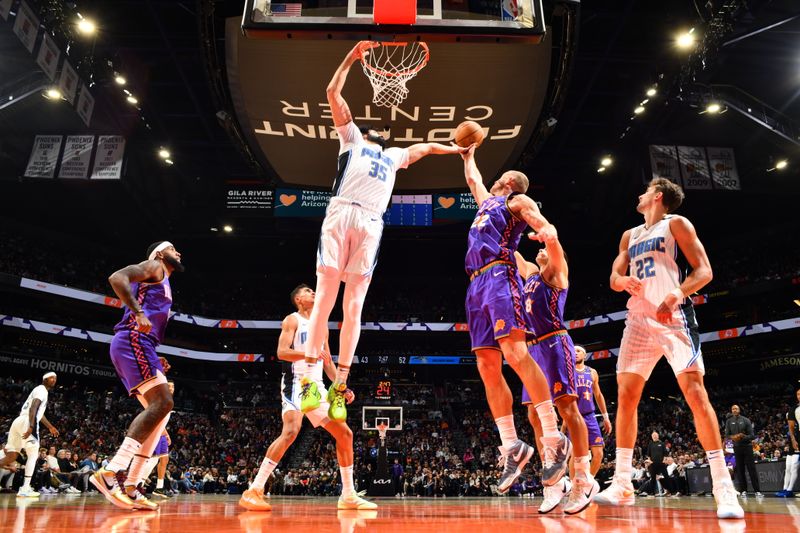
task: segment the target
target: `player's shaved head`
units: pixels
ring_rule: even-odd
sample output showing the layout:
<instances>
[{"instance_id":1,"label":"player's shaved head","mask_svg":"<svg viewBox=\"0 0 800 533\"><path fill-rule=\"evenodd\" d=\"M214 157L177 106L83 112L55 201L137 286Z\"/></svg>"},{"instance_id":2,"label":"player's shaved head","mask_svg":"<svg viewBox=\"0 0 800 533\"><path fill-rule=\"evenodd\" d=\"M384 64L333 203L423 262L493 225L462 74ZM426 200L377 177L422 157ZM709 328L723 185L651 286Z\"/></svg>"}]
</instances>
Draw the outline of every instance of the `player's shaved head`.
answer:
<instances>
[{"instance_id":1,"label":"player's shaved head","mask_svg":"<svg viewBox=\"0 0 800 533\"><path fill-rule=\"evenodd\" d=\"M520 193L525 193L528 189L529 185L529 181L527 177L524 173L517 171L511 170L504 173L500 178L508 178L508 184L512 191Z\"/></svg>"}]
</instances>

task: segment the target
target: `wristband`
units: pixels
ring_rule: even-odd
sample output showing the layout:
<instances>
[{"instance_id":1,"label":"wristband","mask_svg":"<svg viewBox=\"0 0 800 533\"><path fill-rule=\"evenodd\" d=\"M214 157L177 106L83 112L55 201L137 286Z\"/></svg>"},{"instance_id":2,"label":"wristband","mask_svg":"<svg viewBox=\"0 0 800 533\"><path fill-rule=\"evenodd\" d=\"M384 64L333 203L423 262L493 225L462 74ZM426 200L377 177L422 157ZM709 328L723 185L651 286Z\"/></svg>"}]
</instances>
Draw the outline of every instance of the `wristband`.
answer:
<instances>
[{"instance_id":1,"label":"wristband","mask_svg":"<svg viewBox=\"0 0 800 533\"><path fill-rule=\"evenodd\" d=\"M682 300L686 298L686 297L680 287L676 287L670 291L670 295L671 294L675 295L678 299Z\"/></svg>"},{"instance_id":2,"label":"wristband","mask_svg":"<svg viewBox=\"0 0 800 533\"><path fill-rule=\"evenodd\" d=\"M610 419L608 414L607 412L605 413L601 413L604 420L606 421L610 421Z\"/></svg>"},{"instance_id":3,"label":"wristband","mask_svg":"<svg viewBox=\"0 0 800 533\"><path fill-rule=\"evenodd\" d=\"M140 314L144 314L144 311L141 309L138 310L133 313L136 315Z\"/></svg>"}]
</instances>

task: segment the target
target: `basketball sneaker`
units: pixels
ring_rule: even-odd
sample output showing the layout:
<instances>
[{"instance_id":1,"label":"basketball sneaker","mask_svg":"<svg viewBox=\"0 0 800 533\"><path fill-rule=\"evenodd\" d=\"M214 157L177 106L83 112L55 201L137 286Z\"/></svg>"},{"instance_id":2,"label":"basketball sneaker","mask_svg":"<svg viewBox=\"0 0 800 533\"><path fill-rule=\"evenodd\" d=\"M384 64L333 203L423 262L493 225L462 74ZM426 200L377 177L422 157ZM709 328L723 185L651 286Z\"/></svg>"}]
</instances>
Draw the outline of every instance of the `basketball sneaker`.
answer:
<instances>
[{"instance_id":1,"label":"basketball sneaker","mask_svg":"<svg viewBox=\"0 0 800 533\"><path fill-rule=\"evenodd\" d=\"M559 432L559 439L551 438L541 438L543 459L542 472L542 483L546 486L551 486L558 482L564 475L568 465L568 461L572 451L572 446L570 441L564 434Z\"/></svg>"},{"instance_id":2,"label":"basketball sneaker","mask_svg":"<svg viewBox=\"0 0 800 533\"><path fill-rule=\"evenodd\" d=\"M244 508L251 511L271 511L271 505L264 500L264 492L263 488L252 488L244 491L239 501L239 505Z\"/></svg>"},{"instance_id":3,"label":"basketball sneaker","mask_svg":"<svg viewBox=\"0 0 800 533\"><path fill-rule=\"evenodd\" d=\"M735 489L731 481L725 481L718 483L714 483L713 494L717 504L717 516L721 519L739 519L744 518L744 511L738 501Z\"/></svg>"},{"instance_id":4,"label":"basketball sneaker","mask_svg":"<svg viewBox=\"0 0 800 533\"><path fill-rule=\"evenodd\" d=\"M321 395L320 394L316 383L305 376L301 381L301 390L300 394L301 404L301 411L305 413L313 410L319 407Z\"/></svg>"},{"instance_id":5,"label":"basketball sneaker","mask_svg":"<svg viewBox=\"0 0 800 533\"><path fill-rule=\"evenodd\" d=\"M158 510L159 506L158 504L148 499L145 494L141 483L137 486L130 485L125 487L125 491L130 500L133 502L133 508L139 510Z\"/></svg>"},{"instance_id":6,"label":"basketball sneaker","mask_svg":"<svg viewBox=\"0 0 800 533\"><path fill-rule=\"evenodd\" d=\"M121 483L123 483L126 477L125 471L114 472L102 467L91 476L89 480L108 501L117 507L131 511L134 507L133 501L129 498L121 488Z\"/></svg>"},{"instance_id":7,"label":"basketball sneaker","mask_svg":"<svg viewBox=\"0 0 800 533\"><path fill-rule=\"evenodd\" d=\"M564 507L564 513L570 515L579 513L586 509L592 503L592 499L600 492L600 487L597 481L593 478L589 478L578 476L574 480L572 490L567 503Z\"/></svg>"},{"instance_id":8,"label":"basketball sneaker","mask_svg":"<svg viewBox=\"0 0 800 533\"><path fill-rule=\"evenodd\" d=\"M352 492L346 495L342 494L338 501L337 508L340 510L364 510L377 509L378 505L373 502L368 501L360 497L359 493Z\"/></svg>"},{"instance_id":9,"label":"basketball sneaker","mask_svg":"<svg viewBox=\"0 0 800 533\"><path fill-rule=\"evenodd\" d=\"M168 499L173 497L173 495L164 488L155 488L152 493L153 495Z\"/></svg>"},{"instance_id":10,"label":"basketball sneaker","mask_svg":"<svg viewBox=\"0 0 800 533\"><path fill-rule=\"evenodd\" d=\"M610 485L603 491L594 496L593 501L599 504L629 506L635 503L634 489L630 479L624 479L615 475Z\"/></svg>"},{"instance_id":11,"label":"basketball sneaker","mask_svg":"<svg viewBox=\"0 0 800 533\"><path fill-rule=\"evenodd\" d=\"M501 446L497 448L502 452L499 461L499 466L503 466L503 471L498 481L498 492L503 493L509 490L515 480L522 472L524 468L530 460L534 452L533 447L518 439L508 450Z\"/></svg>"},{"instance_id":12,"label":"basketball sneaker","mask_svg":"<svg viewBox=\"0 0 800 533\"><path fill-rule=\"evenodd\" d=\"M544 500L538 509L538 513L543 514L547 514L556 508L564 498L570 495L572 486L570 480L566 477L562 477L562 479L554 485L544 487Z\"/></svg>"},{"instance_id":13,"label":"basketball sneaker","mask_svg":"<svg viewBox=\"0 0 800 533\"><path fill-rule=\"evenodd\" d=\"M41 494L29 486L27 487L20 487L19 491L18 491L16 496L20 498L28 497L32 498L39 497Z\"/></svg>"},{"instance_id":14,"label":"basketball sneaker","mask_svg":"<svg viewBox=\"0 0 800 533\"><path fill-rule=\"evenodd\" d=\"M329 403L328 418L333 421L342 422L346 421L347 415L345 392L347 389L346 383L333 383L328 391L327 398Z\"/></svg>"}]
</instances>

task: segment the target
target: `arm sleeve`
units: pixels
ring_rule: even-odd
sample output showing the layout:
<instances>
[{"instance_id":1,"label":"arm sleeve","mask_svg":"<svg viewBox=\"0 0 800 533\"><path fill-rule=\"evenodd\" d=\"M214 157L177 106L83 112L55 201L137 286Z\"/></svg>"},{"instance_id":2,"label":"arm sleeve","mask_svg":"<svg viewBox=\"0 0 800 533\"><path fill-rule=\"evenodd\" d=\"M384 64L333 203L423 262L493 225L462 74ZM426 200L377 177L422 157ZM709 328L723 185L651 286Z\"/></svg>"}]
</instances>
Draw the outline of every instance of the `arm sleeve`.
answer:
<instances>
[{"instance_id":1,"label":"arm sleeve","mask_svg":"<svg viewBox=\"0 0 800 533\"><path fill-rule=\"evenodd\" d=\"M340 144L340 148L339 155L349 150L362 139L362 135L358 127L354 124L353 120L344 125L336 127L337 135L338 133Z\"/></svg>"},{"instance_id":2,"label":"arm sleeve","mask_svg":"<svg viewBox=\"0 0 800 533\"><path fill-rule=\"evenodd\" d=\"M395 170L404 169L408 168L409 162L409 153L407 148L392 147L387 149L384 153L391 158L394 163Z\"/></svg>"}]
</instances>

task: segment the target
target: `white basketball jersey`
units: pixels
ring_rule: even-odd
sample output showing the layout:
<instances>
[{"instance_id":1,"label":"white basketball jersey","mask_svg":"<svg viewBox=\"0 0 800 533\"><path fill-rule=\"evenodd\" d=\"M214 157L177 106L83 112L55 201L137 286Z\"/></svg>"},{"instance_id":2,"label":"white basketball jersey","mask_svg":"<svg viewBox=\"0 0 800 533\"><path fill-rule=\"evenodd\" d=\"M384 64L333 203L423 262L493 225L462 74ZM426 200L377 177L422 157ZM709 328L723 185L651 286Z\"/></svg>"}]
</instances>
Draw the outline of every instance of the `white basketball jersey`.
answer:
<instances>
[{"instance_id":1,"label":"white basketball jersey","mask_svg":"<svg viewBox=\"0 0 800 533\"><path fill-rule=\"evenodd\" d=\"M304 317L300 313L296 312L292 314L297 318L298 324L291 348L304 353L308 335L310 320ZM291 363L292 381L299 379L297 376L305 369L306 361L303 359ZM317 364L309 376L313 381L322 381L323 363L321 359L318 359Z\"/></svg>"},{"instance_id":2,"label":"white basketball jersey","mask_svg":"<svg viewBox=\"0 0 800 533\"><path fill-rule=\"evenodd\" d=\"M629 265L629 273L642 281L642 289L638 296L630 296L627 306L630 311L655 315L656 310L670 291L680 286L688 271L688 264L670 230L670 219L673 217L668 215L648 229L644 224L632 229L628 245Z\"/></svg>"},{"instance_id":3,"label":"white basketball jersey","mask_svg":"<svg viewBox=\"0 0 800 533\"><path fill-rule=\"evenodd\" d=\"M22 407L20 414L20 416L28 417L31 405L35 399L39 399L41 403L36 414L36 421L39 422L43 416L45 411L48 398L48 393L47 388L43 385L39 385L32 390Z\"/></svg>"},{"instance_id":4,"label":"white basketball jersey","mask_svg":"<svg viewBox=\"0 0 800 533\"><path fill-rule=\"evenodd\" d=\"M366 142L357 126L352 121L347 124L336 128L340 141L338 171L333 190L333 195L357 203L363 207L382 214L388 205L394 185L397 170L408 167L408 149L400 148L389 148L383 151L379 145Z\"/></svg>"}]
</instances>

